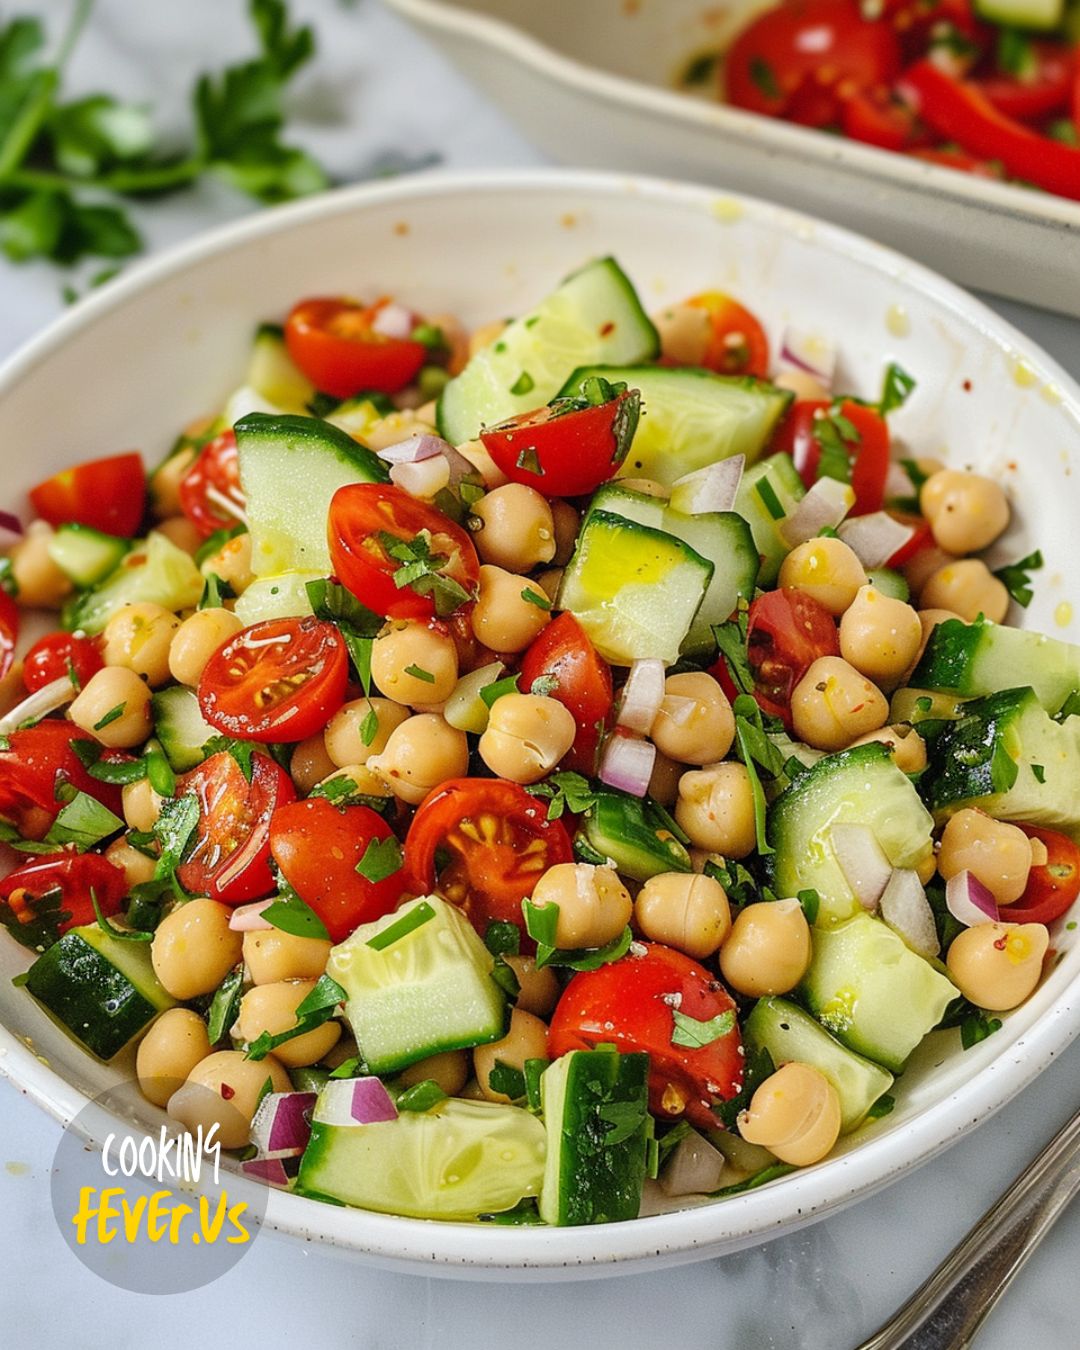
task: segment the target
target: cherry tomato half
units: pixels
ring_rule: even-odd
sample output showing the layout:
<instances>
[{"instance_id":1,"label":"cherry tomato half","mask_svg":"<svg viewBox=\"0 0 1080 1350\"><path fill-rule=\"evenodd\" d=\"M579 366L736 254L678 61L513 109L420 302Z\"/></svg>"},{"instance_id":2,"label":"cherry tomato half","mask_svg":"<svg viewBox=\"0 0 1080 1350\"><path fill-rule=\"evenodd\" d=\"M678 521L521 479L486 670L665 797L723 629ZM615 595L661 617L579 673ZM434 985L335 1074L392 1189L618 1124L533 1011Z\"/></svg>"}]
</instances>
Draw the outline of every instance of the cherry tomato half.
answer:
<instances>
[{"instance_id":1,"label":"cherry tomato half","mask_svg":"<svg viewBox=\"0 0 1080 1350\"><path fill-rule=\"evenodd\" d=\"M359 925L373 921L394 910L401 896L403 874L400 870L374 883L356 871L371 841L390 839L394 833L380 815L363 804L339 807L324 798L309 798L282 806L273 815L270 826L270 851L283 876L323 922L333 943L341 942Z\"/></svg>"},{"instance_id":2,"label":"cherry tomato half","mask_svg":"<svg viewBox=\"0 0 1080 1350\"><path fill-rule=\"evenodd\" d=\"M626 457L636 429L640 410L640 396L637 390L626 390L603 403L591 405L584 399L560 399L537 411L521 414L480 432L480 439L497 465L510 480L529 486L547 497L577 496L589 493L611 478Z\"/></svg>"},{"instance_id":3,"label":"cherry tomato half","mask_svg":"<svg viewBox=\"0 0 1080 1350\"><path fill-rule=\"evenodd\" d=\"M620 1051L649 1053L649 1107L654 1115L667 1120L684 1116L700 1128L718 1128L713 1106L736 1095L742 1086L744 1062L734 1003L724 987L707 970L683 954L663 945L648 943L642 956L632 954L596 970L575 974L560 998L549 1028L548 1049L553 1058L574 1050L613 1042ZM701 1047L673 1044L675 1008L683 1015L703 1023L730 1013L728 1030Z\"/></svg>"},{"instance_id":4,"label":"cherry tomato half","mask_svg":"<svg viewBox=\"0 0 1080 1350\"><path fill-rule=\"evenodd\" d=\"M571 841L561 820L547 820L546 803L506 780L461 778L447 781L430 793L420 805L409 829L405 845L406 875L414 891L425 894L438 886L439 893L462 908L482 937L491 921L511 922L522 928L521 900L530 896L539 878L551 866L573 860ZM448 859L440 867L436 855Z\"/></svg>"},{"instance_id":5,"label":"cherry tomato half","mask_svg":"<svg viewBox=\"0 0 1080 1350\"><path fill-rule=\"evenodd\" d=\"M19 610L15 602L7 592L0 589L0 679L7 675L14 662L16 644L20 626L20 617Z\"/></svg>"},{"instance_id":6,"label":"cherry tomato half","mask_svg":"<svg viewBox=\"0 0 1080 1350\"><path fill-rule=\"evenodd\" d=\"M571 613L565 612L547 625L526 651L521 664L520 690L527 693L531 691L535 682L541 679L556 681L549 693L572 713L578 725L573 747L562 763L565 767L590 775L595 774L597 747L613 708L613 685L610 667L599 655L577 620Z\"/></svg>"},{"instance_id":7,"label":"cherry tomato half","mask_svg":"<svg viewBox=\"0 0 1080 1350\"><path fill-rule=\"evenodd\" d=\"M141 455L133 452L84 463L63 471L31 489L29 495L37 514L54 526L72 522L122 537L132 537L139 529L146 508L146 477Z\"/></svg>"},{"instance_id":8,"label":"cherry tomato half","mask_svg":"<svg viewBox=\"0 0 1080 1350\"><path fill-rule=\"evenodd\" d=\"M246 779L243 769L227 751L214 754L177 781L177 795L192 794L199 803L200 813L190 854L177 870L178 881L189 891L233 906L273 893L276 883L269 867L271 818L277 809L295 798L295 789L289 776L268 755L253 753L251 782Z\"/></svg>"},{"instance_id":9,"label":"cherry tomato half","mask_svg":"<svg viewBox=\"0 0 1080 1350\"><path fill-rule=\"evenodd\" d=\"M30 728L12 732L7 736L8 747L0 752L0 816L14 825L24 839L42 839L64 804L57 796L57 788L65 782L93 797L117 815L122 813L121 791L119 786L104 783L90 776L71 747L73 742L86 741L96 744L94 738L73 724L58 718L47 718ZM129 761L131 756L118 751L104 751L102 759L112 763Z\"/></svg>"},{"instance_id":10,"label":"cherry tomato half","mask_svg":"<svg viewBox=\"0 0 1080 1350\"><path fill-rule=\"evenodd\" d=\"M385 535L408 544L426 531L426 547L431 558L442 558L436 572L457 584L469 597L474 595L479 576L479 561L470 536L436 509L419 501L395 485L356 483L338 489L331 502L328 523L328 538L333 569L342 584L374 612L385 617L427 619L439 613L441 618L457 606L452 595L443 600L431 577L421 578L399 587L394 580L405 561L389 555Z\"/></svg>"},{"instance_id":11,"label":"cherry tomato half","mask_svg":"<svg viewBox=\"0 0 1080 1350\"><path fill-rule=\"evenodd\" d=\"M809 595L791 588L782 588L761 595L751 603L748 616L747 645L748 662L755 681L755 696L765 711L783 718L786 724L790 724L790 701L793 690L813 662L822 656L839 655L838 630L833 618L823 606Z\"/></svg>"},{"instance_id":12,"label":"cherry tomato half","mask_svg":"<svg viewBox=\"0 0 1080 1350\"><path fill-rule=\"evenodd\" d=\"M777 430L770 449L790 453L806 487L811 487L818 477L822 451L840 443L846 452L850 463L850 482L855 495L851 516L871 513L881 509L890 461L890 442L887 424L876 410L845 398L838 403L818 400L800 400L794 403Z\"/></svg>"},{"instance_id":13,"label":"cherry tomato half","mask_svg":"<svg viewBox=\"0 0 1080 1350\"><path fill-rule=\"evenodd\" d=\"M976 78L974 82L990 102L1004 115L1020 120L1032 120L1047 117L1066 110L1076 69L1074 51L1064 43L1034 40L1028 42L1027 49L1031 54L1032 69L1019 76L999 71Z\"/></svg>"},{"instance_id":14,"label":"cherry tomato half","mask_svg":"<svg viewBox=\"0 0 1080 1350\"><path fill-rule=\"evenodd\" d=\"M29 692L33 692L73 671L78 684L82 686L104 665L98 640L58 630L41 638L31 647L24 658L23 669L23 682Z\"/></svg>"},{"instance_id":15,"label":"cherry tomato half","mask_svg":"<svg viewBox=\"0 0 1080 1350\"><path fill-rule=\"evenodd\" d=\"M886 566L895 569L903 567L919 552L934 545L933 533L929 524L922 516L891 510L889 514L897 520L913 529L913 534L887 561Z\"/></svg>"},{"instance_id":16,"label":"cherry tomato half","mask_svg":"<svg viewBox=\"0 0 1080 1350\"><path fill-rule=\"evenodd\" d=\"M205 539L219 530L234 527L241 518L246 499L240 483L238 450L234 431L230 428L204 445L178 487L179 500L183 512ZM238 510L232 512L220 504L220 499L232 502Z\"/></svg>"},{"instance_id":17,"label":"cherry tomato half","mask_svg":"<svg viewBox=\"0 0 1080 1350\"><path fill-rule=\"evenodd\" d=\"M428 355L423 344L407 339L390 338L374 330L372 323L385 301L366 307L341 298L310 298L297 304L287 318L284 329L286 346L292 360L319 390L341 399L348 398L363 390L393 394L406 387L416 376Z\"/></svg>"},{"instance_id":18,"label":"cherry tomato half","mask_svg":"<svg viewBox=\"0 0 1080 1350\"><path fill-rule=\"evenodd\" d=\"M723 375L765 377L768 371L769 355L768 341L762 325L748 309L731 297L721 292L711 291L692 296L686 303L691 306L704 309L710 318L711 336L700 365Z\"/></svg>"},{"instance_id":19,"label":"cherry tomato half","mask_svg":"<svg viewBox=\"0 0 1080 1350\"><path fill-rule=\"evenodd\" d=\"M95 920L91 889L103 914L107 917L117 914L127 893L125 873L105 857L91 852L80 854L72 849L33 858L10 873L0 884L0 895L8 910L3 921L11 927L30 924L40 915L43 899L51 906L58 900L57 933L62 934L72 927L93 924Z\"/></svg>"},{"instance_id":20,"label":"cherry tomato half","mask_svg":"<svg viewBox=\"0 0 1080 1350\"><path fill-rule=\"evenodd\" d=\"M1063 915L1080 895L1080 847L1067 836L1059 832L1022 823L1021 828L1028 837L1040 840L1047 849L1047 863L1031 868L1025 893L1014 903L1000 908L1001 920L1013 923L1040 923L1048 925Z\"/></svg>"},{"instance_id":21,"label":"cherry tomato half","mask_svg":"<svg viewBox=\"0 0 1080 1350\"><path fill-rule=\"evenodd\" d=\"M198 685L198 701L205 720L228 736L262 742L298 742L320 730L343 703L348 675L348 656L344 641L335 625L312 617L263 620L241 631L215 651L205 667Z\"/></svg>"}]
</instances>

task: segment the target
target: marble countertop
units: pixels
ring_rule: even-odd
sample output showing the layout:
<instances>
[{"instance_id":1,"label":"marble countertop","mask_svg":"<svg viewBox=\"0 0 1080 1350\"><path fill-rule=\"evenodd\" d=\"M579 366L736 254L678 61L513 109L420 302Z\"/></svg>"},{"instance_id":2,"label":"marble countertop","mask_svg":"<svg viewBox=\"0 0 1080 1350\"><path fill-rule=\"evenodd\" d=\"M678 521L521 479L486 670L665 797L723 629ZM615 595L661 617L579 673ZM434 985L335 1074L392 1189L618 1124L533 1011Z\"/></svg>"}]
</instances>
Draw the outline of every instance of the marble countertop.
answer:
<instances>
[{"instance_id":1,"label":"marble countertop","mask_svg":"<svg viewBox=\"0 0 1080 1350\"><path fill-rule=\"evenodd\" d=\"M199 1345L206 1350L264 1343L297 1343L393 1350L513 1344L521 1350L559 1345L648 1350L667 1344L708 1346L712 1350L851 1350L908 1296L1077 1107L1080 1045L1074 1045L1030 1089L950 1152L881 1193L806 1230L727 1258L655 1273L558 1286L516 1283L478 1284L385 1273L350 1257L269 1235L260 1237L239 1265L203 1291L167 1297L126 1294L93 1277L72 1258L50 1215L46 1187L60 1129L5 1083L0 1085L0 1302L7 1344L43 1348L108 1343L112 1350ZM298 82L293 110L295 135L344 181L436 157L445 167L520 166L543 162L537 152L440 57L372 0L294 0L293 11L317 24L319 62ZM186 92L196 72L237 56L248 42L240 5L198 0L175 6L127 0L100 0L70 72L77 89L102 88L155 102L167 127L184 127ZM1072 1209L1037 1253L978 1337L978 1350L1071 1350L1078 1342L1070 1291L1080 1242L1080 1209ZM63 310L60 276L46 265L13 268L0 261L0 357L4 357ZM134 212L150 248L160 248L251 207L215 184ZM1021 306L990 302L1080 377L1080 324ZM60 21L56 0L23 0L12 8Z\"/></svg>"}]
</instances>

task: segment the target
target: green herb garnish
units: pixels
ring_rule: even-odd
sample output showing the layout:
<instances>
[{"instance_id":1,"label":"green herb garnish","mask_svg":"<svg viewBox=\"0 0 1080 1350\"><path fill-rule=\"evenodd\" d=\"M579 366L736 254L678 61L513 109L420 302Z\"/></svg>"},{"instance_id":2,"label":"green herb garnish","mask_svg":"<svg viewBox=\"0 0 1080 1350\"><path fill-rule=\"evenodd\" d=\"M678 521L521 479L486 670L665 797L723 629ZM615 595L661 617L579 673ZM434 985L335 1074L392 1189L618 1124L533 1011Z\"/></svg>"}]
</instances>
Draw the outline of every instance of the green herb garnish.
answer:
<instances>
[{"instance_id":1,"label":"green herb garnish","mask_svg":"<svg viewBox=\"0 0 1080 1350\"><path fill-rule=\"evenodd\" d=\"M404 914L395 922L367 941L367 946L378 951L384 950L436 917L435 910L427 901L422 901Z\"/></svg>"},{"instance_id":2,"label":"green herb garnish","mask_svg":"<svg viewBox=\"0 0 1080 1350\"><path fill-rule=\"evenodd\" d=\"M375 883L381 882L401 870L403 863L403 854L401 844L395 836L391 835L384 839L371 838L355 870L370 882Z\"/></svg>"}]
</instances>

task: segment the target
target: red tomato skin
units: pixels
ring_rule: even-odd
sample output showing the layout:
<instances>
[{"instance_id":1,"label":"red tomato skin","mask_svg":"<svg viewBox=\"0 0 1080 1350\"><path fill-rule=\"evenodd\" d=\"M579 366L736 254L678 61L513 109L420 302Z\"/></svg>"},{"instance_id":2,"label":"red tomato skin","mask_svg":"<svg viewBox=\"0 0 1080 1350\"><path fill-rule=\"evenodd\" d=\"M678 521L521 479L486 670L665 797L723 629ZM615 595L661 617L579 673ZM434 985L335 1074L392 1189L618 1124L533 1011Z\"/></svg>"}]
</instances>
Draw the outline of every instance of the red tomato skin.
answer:
<instances>
[{"instance_id":1,"label":"red tomato skin","mask_svg":"<svg viewBox=\"0 0 1080 1350\"><path fill-rule=\"evenodd\" d=\"M595 774L597 752L602 730L608 724L613 708L613 685L610 667L598 654L576 618L566 611L546 626L525 652L521 665L520 690L528 693L537 679L548 675L559 681L550 694L572 713L578 728L573 747L563 761L564 767L590 775Z\"/></svg>"},{"instance_id":2,"label":"red tomato skin","mask_svg":"<svg viewBox=\"0 0 1080 1350\"><path fill-rule=\"evenodd\" d=\"M0 816L12 823L26 839L42 839L64 804L56 796L57 787L65 782L95 798L115 814L122 815L121 788L91 778L71 747L73 741L94 741L92 737L71 723L57 718L47 718L30 728L9 733L9 748L0 752ZM106 751L102 757L110 762L127 762L131 757L119 751Z\"/></svg>"},{"instance_id":3,"label":"red tomato skin","mask_svg":"<svg viewBox=\"0 0 1080 1350\"><path fill-rule=\"evenodd\" d=\"M0 679L7 675L14 663L16 645L20 627L20 615L16 603L6 591L0 589Z\"/></svg>"},{"instance_id":4,"label":"red tomato skin","mask_svg":"<svg viewBox=\"0 0 1080 1350\"><path fill-rule=\"evenodd\" d=\"M1028 837L1040 840L1047 847L1047 863L1031 869L1025 893L1015 903L1000 907L1000 920L1011 923L1038 923L1049 925L1066 913L1080 895L1080 847L1067 836L1059 832L1022 823L1020 827Z\"/></svg>"},{"instance_id":5,"label":"red tomato skin","mask_svg":"<svg viewBox=\"0 0 1080 1350\"><path fill-rule=\"evenodd\" d=\"M806 487L810 488L817 480L821 449L815 434L815 422L834 408L855 427L860 440L846 443L852 459L851 486L855 494L855 501L849 514L853 516L874 512L882 508L890 458L890 440L886 421L873 409L848 399L838 401L799 400L794 403L776 431L771 447L772 452L785 451L791 455Z\"/></svg>"},{"instance_id":6,"label":"red tomato skin","mask_svg":"<svg viewBox=\"0 0 1080 1350\"><path fill-rule=\"evenodd\" d=\"M58 925L60 935L74 927L93 924L96 918L90 893L92 887L104 917L118 915L127 892L125 873L102 855L89 852L80 855L71 849L36 857L17 868L0 882L0 897L17 917L22 906L11 906L13 892L25 890L31 899L39 899L50 890L59 888L62 894L60 908L71 916Z\"/></svg>"},{"instance_id":7,"label":"red tomato skin","mask_svg":"<svg viewBox=\"0 0 1080 1350\"><path fill-rule=\"evenodd\" d=\"M1076 70L1075 54L1070 47L1060 42L1034 40L1029 44L1036 64L1032 77L1021 79L998 71L976 78L974 82L989 101L1002 113L1009 117L1024 121L1041 119L1066 110Z\"/></svg>"},{"instance_id":8,"label":"red tomato skin","mask_svg":"<svg viewBox=\"0 0 1080 1350\"><path fill-rule=\"evenodd\" d=\"M564 991L549 1025L548 1054L554 1059L572 1050L613 1042L621 1052L643 1051L650 1055L649 1110L664 1121L684 1116L699 1128L718 1128L713 1106L738 1094L742 1084L744 1061L740 1031L733 1014L731 1031L703 1048L673 1046L674 1010L703 1022L735 1009L734 1002L721 983L690 957L660 944L647 943L644 955L630 954L595 971L576 973ZM673 1109L672 1093L684 1101L684 1110Z\"/></svg>"},{"instance_id":9,"label":"red tomato skin","mask_svg":"<svg viewBox=\"0 0 1080 1350\"><path fill-rule=\"evenodd\" d=\"M790 703L792 692L814 661L821 657L839 655L839 638L836 624L826 609L810 596L790 588L780 588L757 597L751 604L748 615L747 644L748 661L755 680L755 697L765 712L780 717L790 726Z\"/></svg>"},{"instance_id":10,"label":"red tomato skin","mask_svg":"<svg viewBox=\"0 0 1080 1350\"><path fill-rule=\"evenodd\" d=\"M420 342L386 337L372 330L371 323L379 306L364 307L340 298L312 298L300 302L290 313L284 327L286 347L295 364L319 390L344 400L366 389L393 395L413 381L427 358L427 350Z\"/></svg>"},{"instance_id":11,"label":"red tomato skin","mask_svg":"<svg viewBox=\"0 0 1080 1350\"><path fill-rule=\"evenodd\" d=\"M910 562L915 555L926 548L934 546L934 538L929 524L923 517L896 511L889 511L894 518L913 527L914 534L888 559L886 566L893 569L898 569Z\"/></svg>"},{"instance_id":12,"label":"red tomato skin","mask_svg":"<svg viewBox=\"0 0 1080 1350\"><path fill-rule=\"evenodd\" d=\"M84 685L104 665L98 640L59 631L47 635L37 641L28 651L23 661L23 682L28 691L32 693L69 673L69 662L80 685Z\"/></svg>"},{"instance_id":13,"label":"red tomato skin","mask_svg":"<svg viewBox=\"0 0 1080 1350\"><path fill-rule=\"evenodd\" d=\"M231 528L237 524L239 516L228 512L207 496L207 489L211 488L236 504L241 512L245 506L245 497L240 483L238 450L234 431L229 428L203 446L179 485L178 494L182 511L205 539L219 530Z\"/></svg>"},{"instance_id":14,"label":"red tomato skin","mask_svg":"<svg viewBox=\"0 0 1080 1350\"><path fill-rule=\"evenodd\" d=\"M256 751L252 757L252 780L249 785L238 763L228 752L218 752L177 780L177 796L194 794L200 805L200 819L195 831L195 844L187 860L177 868L177 878L187 891L233 906L274 893L277 884L270 868L270 820L277 809L295 799L295 788L288 774L269 757Z\"/></svg>"},{"instance_id":15,"label":"red tomato skin","mask_svg":"<svg viewBox=\"0 0 1080 1350\"><path fill-rule=\"evenodd\" d=\"M767 375L769 363L769 347L764 328L752 312L736 300L722 292L710 291L691 297L687 302L689 306L705 309L709 316L712 333L709 343L700 363L702 367L723 375L763 378Z\"/></svg>"},{"instance_id":16,"label":"red tomato skin","mask_svg":"<svg viewBox=\"0 0 1080 1350\"><path fill-rule=\"evenodd\" d=\"M138 531L146 509L146 477L141 455L132 452L80 464L65 470L31 489L29 495L37 515L54 526L75 522L116 536L131 537Z\"/></svg>"},{"instance_id":17,"label":"red tomato skin","mask_svg":"<svg viewBox=\"0 0 1080 1350\"><path fill-rule=\"evenodd\" d=\"M284 877L323 922L333 943L341 942L359 926L376 920L395 909L402 893L402 871L373 884L355 870L371 840L391 839L393 832L380 814L361 804L340 808L325 799L310 798L288 803L275 811L270 824L270 852Z\"/></svg>"}]
</instances>

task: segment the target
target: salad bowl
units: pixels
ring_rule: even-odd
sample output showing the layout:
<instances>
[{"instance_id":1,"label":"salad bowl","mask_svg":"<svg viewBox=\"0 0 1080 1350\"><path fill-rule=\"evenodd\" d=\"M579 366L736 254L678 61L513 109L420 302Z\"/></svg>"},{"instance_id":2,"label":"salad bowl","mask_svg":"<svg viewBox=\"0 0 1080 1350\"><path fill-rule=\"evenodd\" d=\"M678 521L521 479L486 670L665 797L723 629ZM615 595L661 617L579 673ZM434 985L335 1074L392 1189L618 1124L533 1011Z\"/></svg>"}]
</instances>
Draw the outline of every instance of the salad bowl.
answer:
<instances>
[{"instance_id":1,"label":"salad bowl","mask_svg":"<svg viewBox=\"0 0 1080 1350\"><path fill-rule=\"evenodd\" d=\"M898 362L917 384L892 426L914 455L933 455L1001 479L1014 502L1013 523L991 555L1002 562L1039 547L1046 559L1029 609L1014 621L1065 638L1080 639L1073 546L1076 474L1080 473L1080 390L1053 361L978 302L915 263L837 228L759 201L672 182L568 171L422 176L400 183L340 191L213 232L137 268L75 308L0 371L0 443L6 447L5 507L25 513L25 490L43 476L72 462L138 446L150 465L165 454L178 428L222 403L241 380L254 326L281 316L299 294L390 294L426 312L456 312L470 326L520 311L582 263L605 253L618 257L649 309L709 287L735 294L762 317L774 342L788 325L829 338L838 350L838 385L873 399L887 363ZM345 1208L274 1190L265 1198L265 1227L409 1271L469 1278L574 1278L718 1256L798 1227L876 1191L962 1137L1024 1088L1080 1032L1080 955L1071 925L1061 922L1052 934L1056 960L1037 992L991 1036L963 1052L956 1031L933 1033L916 1053L897 1086L894 1112L847 1137L829 1160L744 1194L628 1222L584 1228L507 1227L422 1221ZM145 1101L120 1108L93 1104L133 1074L129 1059L101 1065L68 1039L11 980L28 966L26 950L0 935L0 1074L98 1147L121 1113L128 1128L156 1131L165 1118Z\"/></svg>"}]
</instances>

